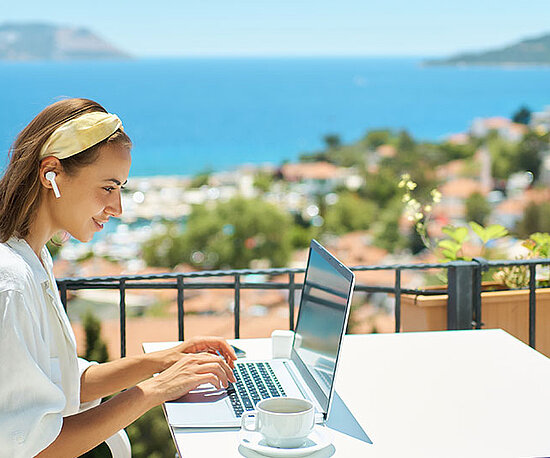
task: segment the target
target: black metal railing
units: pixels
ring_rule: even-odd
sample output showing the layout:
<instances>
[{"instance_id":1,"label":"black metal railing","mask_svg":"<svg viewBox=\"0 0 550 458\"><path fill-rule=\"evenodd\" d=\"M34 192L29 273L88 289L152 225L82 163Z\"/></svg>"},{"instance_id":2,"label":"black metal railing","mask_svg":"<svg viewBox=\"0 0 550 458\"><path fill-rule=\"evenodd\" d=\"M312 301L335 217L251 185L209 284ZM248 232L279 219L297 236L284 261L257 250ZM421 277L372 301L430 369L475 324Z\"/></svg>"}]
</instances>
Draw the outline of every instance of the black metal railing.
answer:
<instances>
[{"instance_id":1,"label":"black metal railing","mask_svg":"<svg viewBox=\"0 0 550 458\"><path fill-rule=\"evenodd\" d=\"M483 273L493 268L524 266L529 269L529 286L525 289L529 289L529 345L534 348L536 340L535 330L536 318L536 266L550 265L550 259L508 260L488 261L482 258L476 258L471 261L458 261L446 263L402 264L371 266L355 266L350 269L356 272L383 271L394 271L394 286L378 286L356 283L355 291L371 293L380 292L395 295L395 332L401 332L401 294L411 294L434 295L448 294L447 313L447 330L470 329L479 329L484 325L481 321L481 298ZM288 290L289 320L289 329L294 331L295 311L295 291L302 289L302 284L295 281L296 274L304 273L304 269L276 268L273 269L253 269L209 271L147 275L77 278L65 278L57 280L63 306L67 309L67 291L90 289L114 289L120 292L119 310L121 345L121 357L126 355L126 290L152 290L173 289L177 290L178 336L180 340L184 339L185 290L234 289L234 338L240 338L240 294L242 290ZM402 283L402 272L408 270L427 270L429 269L442 269L447 271L447 289L430 290L403 288ZM288 281L241 282L249 275L277 276L288 275ZM200 281L204 279L212 279L231 276L232 281Z\"/></svg>"}]
</instances>

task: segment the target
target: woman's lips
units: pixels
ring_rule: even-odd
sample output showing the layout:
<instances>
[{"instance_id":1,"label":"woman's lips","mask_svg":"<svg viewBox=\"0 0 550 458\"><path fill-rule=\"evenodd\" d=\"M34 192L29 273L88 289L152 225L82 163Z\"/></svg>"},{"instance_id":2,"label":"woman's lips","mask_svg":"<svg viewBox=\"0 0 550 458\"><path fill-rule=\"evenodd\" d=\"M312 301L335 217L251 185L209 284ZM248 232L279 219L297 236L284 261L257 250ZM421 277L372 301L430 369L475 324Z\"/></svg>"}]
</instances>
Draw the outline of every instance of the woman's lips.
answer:
<instances>
[{"instance_id":1,"label":"woman's lips","mask_svg":"<svg viewBox=\"0 0 550 458\"><path fill-rule=\"evenodd\" d=\"M93 217L92 220L93 220L95 224L98 229L99 230L103 229L103 224L106 222L100 223L96 220Z\"/></svg>"}]
</instances>

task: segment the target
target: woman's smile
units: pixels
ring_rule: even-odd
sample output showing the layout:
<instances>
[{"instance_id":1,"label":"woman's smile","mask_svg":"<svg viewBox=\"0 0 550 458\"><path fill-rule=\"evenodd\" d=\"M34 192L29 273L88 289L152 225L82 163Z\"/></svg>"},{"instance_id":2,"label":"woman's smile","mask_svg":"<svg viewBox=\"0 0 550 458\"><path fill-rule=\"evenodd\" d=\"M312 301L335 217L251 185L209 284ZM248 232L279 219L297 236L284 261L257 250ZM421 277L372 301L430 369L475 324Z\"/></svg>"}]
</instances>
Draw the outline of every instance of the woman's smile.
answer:
<instances>
[{"instance_id":1,"label":"woman's smile","mask_svg":"<svg viewBox=\"0 0 550 458\"><path fill-rule=\"evenodd\" d=\"M102 221L101 223L99 222L94 218L91 219L93 220L95 224L98 229L98 231L103 229L103 224L107 222L108 221Z\"/></svg>"}]
</instances>

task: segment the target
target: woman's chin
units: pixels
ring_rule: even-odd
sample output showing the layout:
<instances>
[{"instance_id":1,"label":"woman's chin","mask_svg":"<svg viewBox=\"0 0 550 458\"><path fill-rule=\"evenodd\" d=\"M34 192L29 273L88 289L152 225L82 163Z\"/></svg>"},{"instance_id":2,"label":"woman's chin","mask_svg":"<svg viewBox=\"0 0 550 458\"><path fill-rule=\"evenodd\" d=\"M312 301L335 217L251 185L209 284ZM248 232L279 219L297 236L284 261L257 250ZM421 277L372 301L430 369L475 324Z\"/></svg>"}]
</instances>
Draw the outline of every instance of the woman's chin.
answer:
<instances>
[{"instance_id":1,"label":"woman's chin","mask_svg":"<svg viewBox=\"0 0 550 458\"><path fill-rule=\"evenodd\" d=\"M71 234L72 237L80 242L85 243L90 242L93 238L94 234L93 233L91 234Z\"/></svg>"}]
</instances>

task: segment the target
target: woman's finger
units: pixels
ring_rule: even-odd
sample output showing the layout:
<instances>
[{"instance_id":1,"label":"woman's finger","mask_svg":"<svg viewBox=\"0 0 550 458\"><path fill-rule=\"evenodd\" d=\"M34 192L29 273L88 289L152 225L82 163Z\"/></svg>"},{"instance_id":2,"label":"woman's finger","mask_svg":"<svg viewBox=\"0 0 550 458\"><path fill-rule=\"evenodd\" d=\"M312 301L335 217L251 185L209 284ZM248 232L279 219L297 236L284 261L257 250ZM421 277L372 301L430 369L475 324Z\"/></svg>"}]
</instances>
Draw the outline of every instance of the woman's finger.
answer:
<instances>
[{"instance_id":1,"label":"woman's finger","mask_svg":"<svg viewBox=\"0 0 550 458\"><path fill-rule=\"evenodd\" d=\"M216 387L217 389L221 389L222 387L220 383L220 381L214 374L210 373L205 373L203 374L197 374L197 380L199 380L198 386L202 384L210 383Z\"/></svg>"},{"instance_id":2,"label":"woman's finger","mask_svg":"<svg viewBox=\"0 0 550 458\"><path fill-rule=\"evenodd\" d=\"M214 374L210 373L196 373L186 381L186 386L183 393L179 393L174 399L176 399L187 393L196 389L201 385L209 383L213 385L218 389L222 388L219 380Z\"/></svg>"},{"instance_id":3,"label":"woman's finger","mask_svg":"<svg viewBox=\"0 0 550 458\"><path fill-rule=\"evenodd\" d=\"M236 381L232 368L230 366L224 358L220 356L215 356L216 361L219 365L224 371L229 381L234 382Z\"/></svg>"},{"instance_id":4,"label":"woman's finger","mask_svg":"<svg viewBox=\"0 0 550 458\"><path fill-rule=\"evenodd\" d=\"M202 365L210 363L214 363L223 370L225 379L234 382L236 381L235 377L231 368L221 356L208 353L197 353L190 357L195 362Z\"/></svg>"},{"instance_id":5,"label":"woman's finger","mask_svg":"<svg viewBox=\"0 0 550 458\"><path fill-rule=\"evenodd\" d=\"M228 344L224 339L221 343L223 347L225 350L225 352L231 361L235 361L237 358L236 354L232 346Z\"/></svg>"},{"instance_id":6,"label":"woman's finger","mask_svg":"<svg viewBox=\"0 0 550 458\"><path fill-rule=\"evenodd\" d=\"M208 363L199 365L196 369L197 373L203 374L208 373L215 375L220 382L221 386L226 387L228 386L228 378L226 372L221 368L219 364L215 363Z\"/></svg>"},{"instance_id":7,"label":"woman's finger","mask_svg":"<svg viewBox=\"0 0 550 458\"><path fill-rule=\"evenodd\" d=\"M217 357L217 360L212 363L208 363L211 364L215 364L223 371L224 377L227 380L231 382L236 382L236 380L234 374L232 370L226 362L221 357Z\"/></svg>"}]
</instances>

